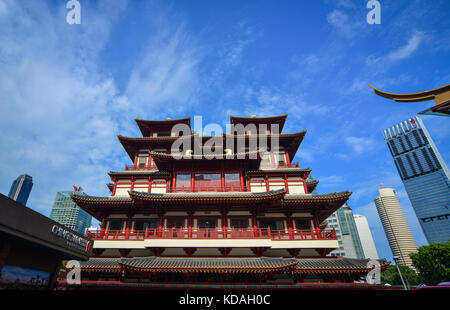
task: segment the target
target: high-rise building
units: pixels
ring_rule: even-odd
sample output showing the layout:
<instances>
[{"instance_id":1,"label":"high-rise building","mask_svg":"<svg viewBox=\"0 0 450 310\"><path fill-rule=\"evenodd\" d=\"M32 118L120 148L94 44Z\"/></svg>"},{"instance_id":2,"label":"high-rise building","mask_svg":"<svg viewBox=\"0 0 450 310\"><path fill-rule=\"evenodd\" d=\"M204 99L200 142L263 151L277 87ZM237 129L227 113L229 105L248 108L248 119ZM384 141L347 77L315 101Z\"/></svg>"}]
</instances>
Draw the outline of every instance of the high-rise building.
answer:
<instances>
[{"instance_id":1,"label":"high-rise building","mask_svg":"<svg viewBox=\"0 0 450 310\"><path fill-rule=\"evenodd\" d=\"M378 259L378 254L376 248L370 228L366 217L362 215L354 214L354 219L358 232L361 243L363 249L364 255L367 258L374 259Z\"/></svg>"},{"instance_id":2,"label":"high-rise building","mask_svg":"<svg viewBox=\"0 0 450 310\"><path fill-rule=\"evenodd\" d=\"M24 205L26 205L28 199L33 185L32 177L26 174L22 174L24 175L21 175L13 182L9 192L8 197Z\"/></svg>"},{"instance_id":3,"label":"high-rise building","mask_svg":"<svg viewBox=\"0 0 450 310\"><path fill-rule=\"evenodd\" d=\"M449 171L437 148L420 118L414 117L388 129L384 130L384 137L387 142L397 168L417 217L425 235L429 243L436 242L447 242L450 238L450 214L449 210L450 202L450 176Z\"/></svg>"},{"instance_id":4,"label":"high-rise building","mask_svg":"<svg viewBox=\"0 0 450 310\"><path fill-rule=\"evenodd\" d=\"M339 247L331 252L329 256L339 256L351 258L355 258L362 259L366 258L364 253L359 234L357 229L352 210L346 203L335 212L326 220L328 224L327 228L334 228L338 239Z\"/></svg>"},{"instance_id":5,"label":"high-rise building","mask_svg":"<svg viewBox=\"0 0 450 310\"><path fill-rule=\"evenodd\" d=\"M82 196L86 196L81 187L73 191L63 191L57 192L54 204L51 213L50 218L63 225L73 230L78 232L80 234L84 235L87 228L91 226L92 218L88 213L81 209L72 201L71 196L75 193Z\"/></svg>"},{"instance_id":6,"label":"high-rise building","mask_svg":"<svg viewBox=\"0 0 450 310\"><path fill-rule=\"evenodd\" d=\"M385 188L381 187L379 191L380 196L375 198L375 203L393 255L398 258L397 263L401 265L406 265L413 268L412 261L408 254L417 252L417 246L403 212L397 197L393 189L391 188Z\"/></svg>"}]
</instances>

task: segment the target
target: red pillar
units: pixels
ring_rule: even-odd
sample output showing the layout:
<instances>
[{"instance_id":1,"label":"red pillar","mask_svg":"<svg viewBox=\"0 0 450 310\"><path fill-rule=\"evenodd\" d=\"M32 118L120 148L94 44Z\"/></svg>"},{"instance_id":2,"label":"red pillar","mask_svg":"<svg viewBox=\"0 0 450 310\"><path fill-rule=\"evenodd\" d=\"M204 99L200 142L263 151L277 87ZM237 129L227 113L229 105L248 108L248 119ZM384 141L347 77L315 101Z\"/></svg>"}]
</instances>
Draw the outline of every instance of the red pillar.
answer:
<instances>
[{"instance_id":1,"label":"red pillar","mask_svg":"<svg viewBox=\"0 0 450 310\"><path fill-rule=\"evenodd\" d=\"M176 187L176 174L174 170L172 173L172 189L175 189Z\"/></svg>"},{"instance_id":2,"label":"red pillar","mask_svg":"<svg viewBox=\"0 0 450 310\"><path fill-rule=\"evenodd\" d=\"M131 176L131 187L130 189L132 192L134 188L134 184L135 180L134 176Z\"/></svg>"},{"instance_id":3,"label":"red pillar","mask_svg":"<svg viewBox=\"0 0 450 310\"><path fill-rule=\"evenodd\" d=\"M152 183L152 179L150 175L148 179L149 180L148 193L151 193Z\"/></svg>"},{"instance_id":4,"label":"red pillar","mask_svg":"<svg viewBox=\"0 0 450 310\"><path fill-rule=\"evenodd\" d=\"M287 176L288 175L284 174L284 182L285 188L287 192L288 195L289 193L289 189L287 180Z\"/></svg>"},{"instance_id":5,"label":"red pillar","mask_svg":"<svg viewBox=\"0 0 450 310\"><path fill-rule=\"evenodd\" d=\"M225 182L224 171L222 167L221 170L221 185L222 191L225 191Z\"/></svg>"}]
</instances>

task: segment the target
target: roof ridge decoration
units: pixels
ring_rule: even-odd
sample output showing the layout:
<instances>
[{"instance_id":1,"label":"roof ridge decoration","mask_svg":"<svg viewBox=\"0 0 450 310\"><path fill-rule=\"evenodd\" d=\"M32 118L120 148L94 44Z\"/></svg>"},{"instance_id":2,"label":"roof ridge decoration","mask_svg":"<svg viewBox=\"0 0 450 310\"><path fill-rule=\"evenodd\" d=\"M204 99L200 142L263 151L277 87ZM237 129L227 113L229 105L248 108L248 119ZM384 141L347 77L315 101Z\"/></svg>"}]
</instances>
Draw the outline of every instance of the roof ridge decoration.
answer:
<instances>
[{"instance_id":1,"label":"roof ridge decoration","mask_svg":"<svg viewBox=\"0 0 450 310\"><path fill-rule=\"evenodd\" d=\"M419 102L423 101L434 100L436 105L426 110L419 113L420 114L426 114L441 115L450 116L450 84L437 88L431 90L413 93L405 94L390 93L382 91L369 84L369 85L374 91L379 96L399 102Z\"/></svg>"}]
</instances>

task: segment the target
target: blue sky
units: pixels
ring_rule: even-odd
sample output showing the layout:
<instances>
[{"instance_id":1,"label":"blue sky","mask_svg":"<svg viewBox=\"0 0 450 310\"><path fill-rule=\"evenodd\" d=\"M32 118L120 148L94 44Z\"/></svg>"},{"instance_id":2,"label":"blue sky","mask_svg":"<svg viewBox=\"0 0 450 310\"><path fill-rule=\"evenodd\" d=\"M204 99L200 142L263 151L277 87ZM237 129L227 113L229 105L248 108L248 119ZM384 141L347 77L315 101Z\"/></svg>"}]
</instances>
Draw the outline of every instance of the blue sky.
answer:
<instances>
[{"instance_id":1,"label":"blue sky","mask_svg":"<svg viewBox=\"0 0 450 310\"><path fill-rule=\"evenodd\" d=\"M116 135L140 136L133 119L160 119L202 115L204 124L218 123L225 127L230 115L243 116L289 114L284 132L308 131L295 160L303 167L311 167L313 176L320 180L318 190L322 193L345 190L353 191L349 204L356 214L367 215L380 257L392 258L391 253L373 202L380 184L395 188L418 245L426 242L382 135L382 130L415 115L435 103L397 103L375 96L367 83L389 92L413 92L426 90L448 84L450 80L450 2L445 0L422 1L407 0L381 1L381 25L369 25L366 21L366 0L270 1L134 1L130 0L98 1L81 0L81 25L66 24L66 0L43 1L0 0L0 192L7 195L12 181L20 174L27 173L33 176L34 184L28 206L48 216L57 191L72 189L72 185L82 186L90 195L107 195L108 171L122 170L130 162ZM450 159L450 123L447 117L421 116L445 161Z\"/></svg>"}]
</instances>

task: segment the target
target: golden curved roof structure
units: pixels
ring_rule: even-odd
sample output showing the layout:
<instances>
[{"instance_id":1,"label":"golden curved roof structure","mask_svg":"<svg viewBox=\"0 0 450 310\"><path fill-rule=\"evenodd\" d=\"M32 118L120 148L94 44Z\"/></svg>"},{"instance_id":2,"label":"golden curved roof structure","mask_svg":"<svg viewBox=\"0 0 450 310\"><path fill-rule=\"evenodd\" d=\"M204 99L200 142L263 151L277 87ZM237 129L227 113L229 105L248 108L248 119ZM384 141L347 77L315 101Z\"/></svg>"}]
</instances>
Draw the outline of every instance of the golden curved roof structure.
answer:
<instances>
[{"instance_id":1,"label":"golden curved roof structure","mask_svg":"<svg viewBox=\"0 0 450 310\"><path fill-rule=\"evenodd\" d=\"M369 84L369 86L373 88L375 93L379 96L399 102L417 102L430 100L434 100L437 106L435 106L419 113L420 114L441 115L450 116L450 84L441 87L426 91L414 93L406 94L397 94L385 92L380 90Z\"/></svg>"}]
</instances>

